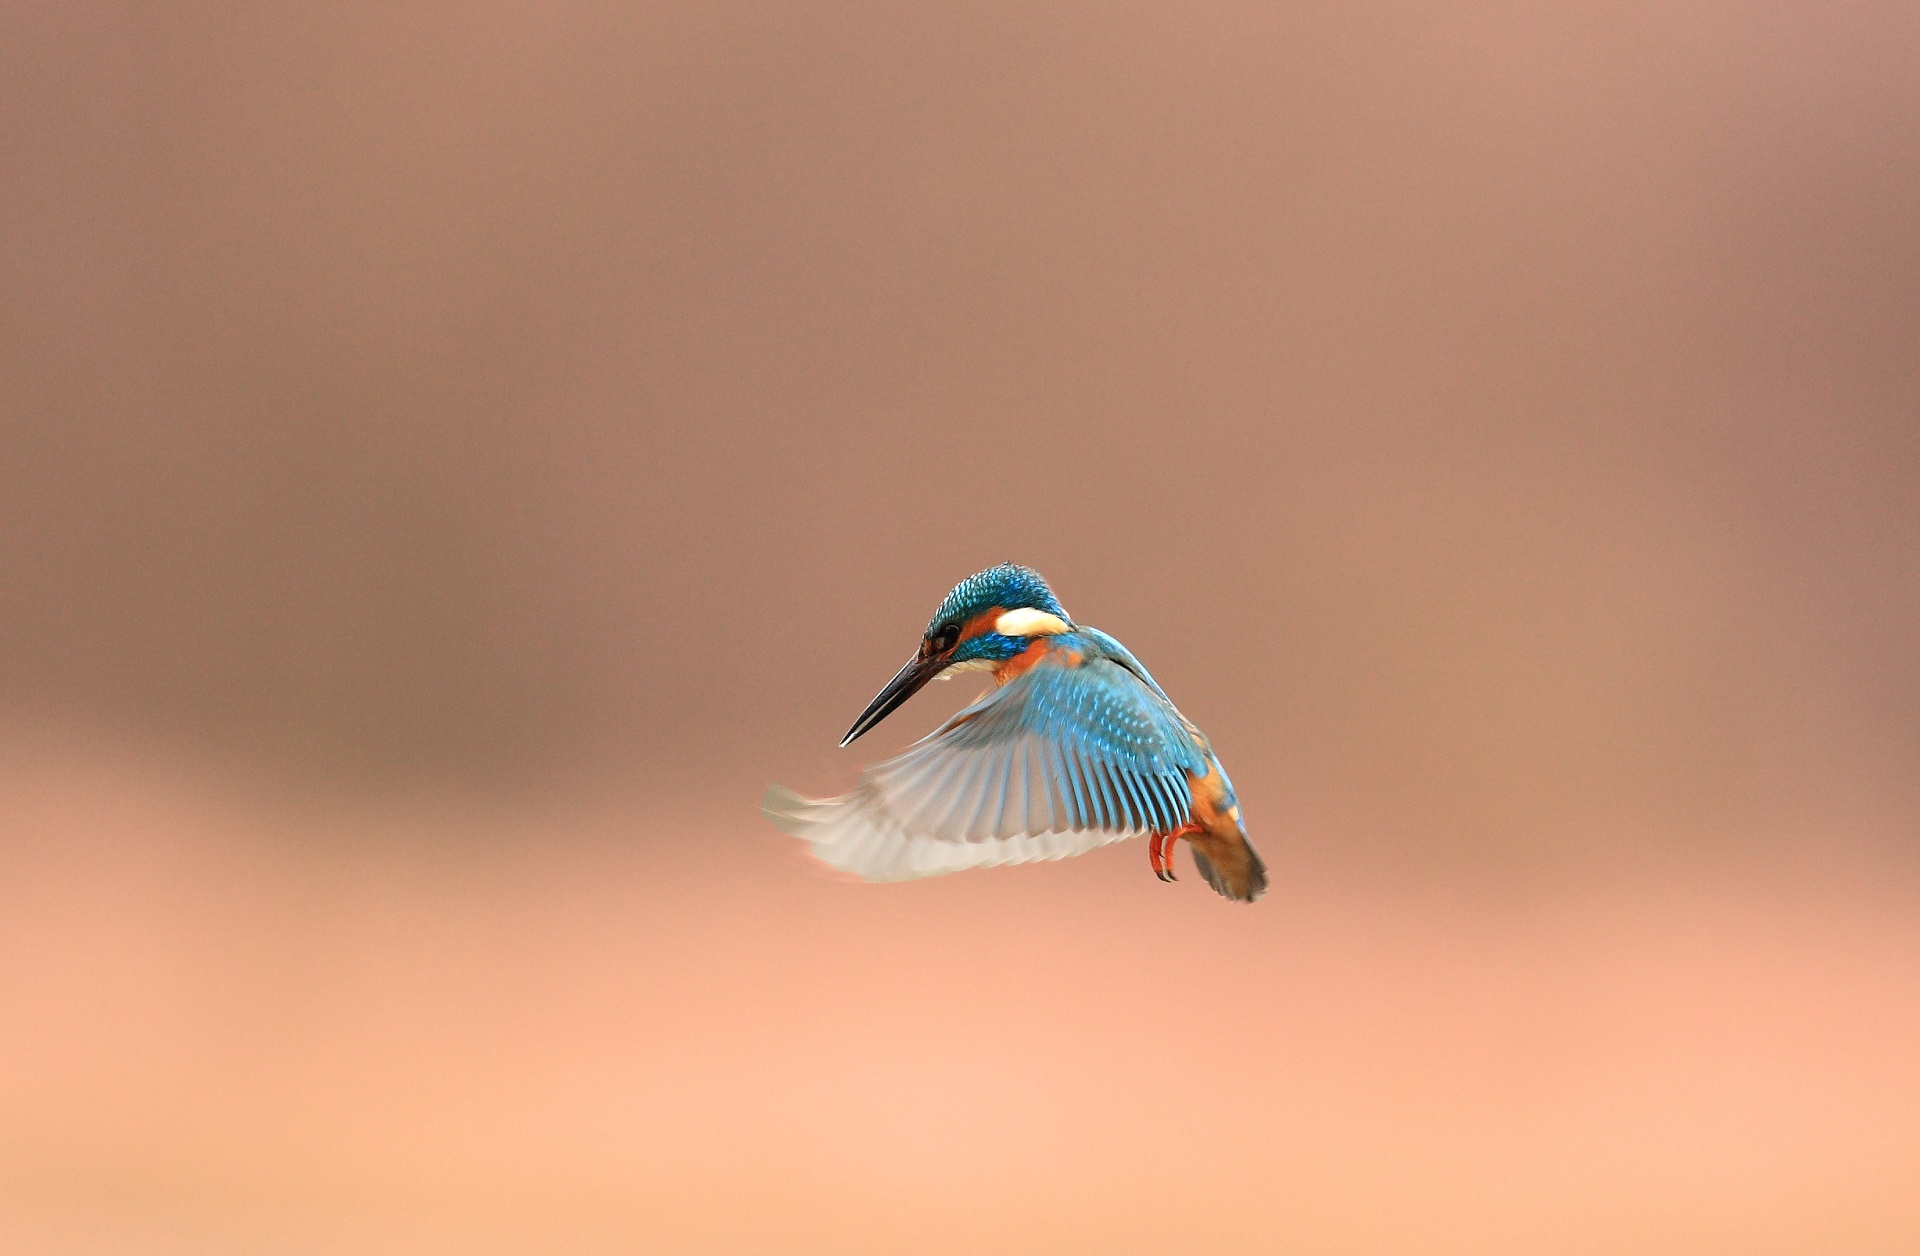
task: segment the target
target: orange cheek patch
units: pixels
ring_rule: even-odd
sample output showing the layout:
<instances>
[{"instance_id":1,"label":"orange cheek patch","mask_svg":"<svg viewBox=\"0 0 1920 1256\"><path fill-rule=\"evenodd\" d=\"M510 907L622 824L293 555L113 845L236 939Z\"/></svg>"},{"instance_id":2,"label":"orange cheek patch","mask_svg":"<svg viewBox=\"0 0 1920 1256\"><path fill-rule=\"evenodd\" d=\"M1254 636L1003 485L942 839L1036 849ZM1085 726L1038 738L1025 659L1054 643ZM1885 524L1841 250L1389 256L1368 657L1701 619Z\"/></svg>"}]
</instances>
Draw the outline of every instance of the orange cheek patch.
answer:
<instances>
[{"instance_id":1,"label":"orange cheek patch","mask_svg":"<svg viewBox=\"0 0 1920 1256\"><path fill-rule=\"evenodd\" d=\"M961 627L959 640L964 641L992 632L1000 616L1005 613L1005 608L996 606L986 610L964 622Z\"/></svg>"}]
</instances>

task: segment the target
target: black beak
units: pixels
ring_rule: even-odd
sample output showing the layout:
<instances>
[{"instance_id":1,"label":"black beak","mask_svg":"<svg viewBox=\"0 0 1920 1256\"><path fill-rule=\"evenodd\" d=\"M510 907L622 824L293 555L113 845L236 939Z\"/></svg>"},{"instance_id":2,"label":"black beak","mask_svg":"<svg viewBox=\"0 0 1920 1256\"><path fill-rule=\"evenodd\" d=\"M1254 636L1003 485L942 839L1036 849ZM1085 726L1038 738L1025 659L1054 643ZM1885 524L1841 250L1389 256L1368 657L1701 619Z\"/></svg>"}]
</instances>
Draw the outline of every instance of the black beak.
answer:
<instances>
[{"instance_id":1,"label":"black beak","mask_svg":"<svg viewBox=\"0 0 1920 1256\"><path fill-rule=\"evenodd\" d=\"M945 664L939 656L928 658L916 655L885 686L855 721L841 743L844 747L868 731L905 702L937 674Z\"/></svg>"}]
</instances>

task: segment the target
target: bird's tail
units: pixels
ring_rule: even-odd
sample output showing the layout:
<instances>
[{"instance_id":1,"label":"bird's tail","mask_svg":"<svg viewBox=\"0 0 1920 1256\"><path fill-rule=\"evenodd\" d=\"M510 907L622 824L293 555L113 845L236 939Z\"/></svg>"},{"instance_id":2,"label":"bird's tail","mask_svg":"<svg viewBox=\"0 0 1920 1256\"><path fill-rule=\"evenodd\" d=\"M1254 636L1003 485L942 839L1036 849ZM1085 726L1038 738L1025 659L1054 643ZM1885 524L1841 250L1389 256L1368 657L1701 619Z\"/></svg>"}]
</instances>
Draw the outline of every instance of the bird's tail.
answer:
<instances>
[{"instance_id":1,"label":"bird's tail","mask_svg":"<svg viewBox=\"0 0 1920 1256\"><path fill-rule=\"evenodd\" d=\"M1242 832L1237 832L1233 842L1208 841L1206 835L1190 842L1196 867L1202 878L1219 894L1236 901L1252 902L1265 892L1268 882L1265 864Z\"/></svg>"},{"instance_id":2,"label":"bird's tail","mask_svg":"<svg viewBox=\"0 0 1920 1256\"><path fill-rule=\"evenodd\" d=\"M1239 807L1230 781L1216 758L1208 752L1208 775L1193 782L1195 831L1186 832L1199 873L1215 891L1234 901L1251 902L1259 898L1267 889L1267 870L1246 836Z\"/></svg>"}]
</instances>

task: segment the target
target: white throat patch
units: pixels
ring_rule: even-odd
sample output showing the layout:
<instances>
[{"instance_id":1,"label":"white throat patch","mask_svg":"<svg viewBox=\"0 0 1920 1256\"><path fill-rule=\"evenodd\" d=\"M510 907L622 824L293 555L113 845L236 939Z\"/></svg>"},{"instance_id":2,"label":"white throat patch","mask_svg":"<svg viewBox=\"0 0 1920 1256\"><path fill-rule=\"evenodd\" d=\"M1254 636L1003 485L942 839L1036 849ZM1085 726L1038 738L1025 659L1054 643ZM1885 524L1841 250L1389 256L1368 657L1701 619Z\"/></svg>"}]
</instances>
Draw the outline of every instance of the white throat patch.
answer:
<instances>
[{"instance_id":1,"label":"white throat patch","mask_svg":"<svg viewBox=\"0 0 1920 1256\"><path fill-rule=\"evenodd\" d=\"M950 680L957 674L976 671L992 672L996 665L991 659L972 659L949 665L933 678L938 681Z\"/></svg>"},{"instance_id":2,"label":"white throat patch","mask_svg":"<svg viewBox=\"0 0 1920 1256\"><path fill-rule=\"evenodd\" d=\"M997 618L994 631L1000 635L1012 637L1023 637L1060 634L1071 631L1070 625L1058 616L1032 608L1021 608L1008 611Z\"/></svg>"}]
</instances>

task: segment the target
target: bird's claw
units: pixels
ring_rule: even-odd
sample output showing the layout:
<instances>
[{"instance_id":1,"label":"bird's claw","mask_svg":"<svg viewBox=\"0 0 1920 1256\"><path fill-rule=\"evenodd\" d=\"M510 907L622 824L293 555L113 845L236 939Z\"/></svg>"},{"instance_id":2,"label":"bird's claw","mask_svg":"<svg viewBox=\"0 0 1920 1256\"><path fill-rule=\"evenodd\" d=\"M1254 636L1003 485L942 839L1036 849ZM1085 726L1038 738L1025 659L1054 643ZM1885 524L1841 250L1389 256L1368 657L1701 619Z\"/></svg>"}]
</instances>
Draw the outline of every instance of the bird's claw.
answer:
<instances>
[{"instance_id":1,"label":"bird's claw","mask_svg":"<svg viewBox=\"0 0 1920 1256\"><path fill-rule=\"evenodd\" d=\"M1153 833L1150 837L1149 850L1151 866L1156 878L1164 882L1171 882L1177 879L1173 870L1173 853L1175 834Z\"/></svg>"}]
</instances>

